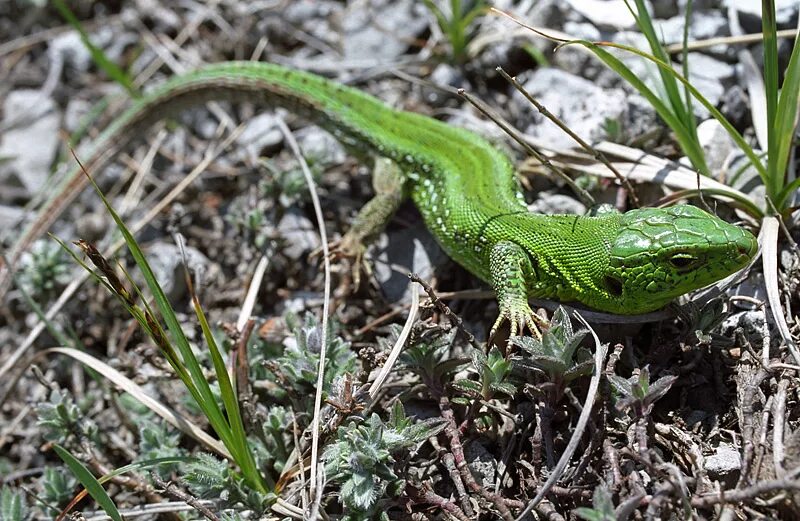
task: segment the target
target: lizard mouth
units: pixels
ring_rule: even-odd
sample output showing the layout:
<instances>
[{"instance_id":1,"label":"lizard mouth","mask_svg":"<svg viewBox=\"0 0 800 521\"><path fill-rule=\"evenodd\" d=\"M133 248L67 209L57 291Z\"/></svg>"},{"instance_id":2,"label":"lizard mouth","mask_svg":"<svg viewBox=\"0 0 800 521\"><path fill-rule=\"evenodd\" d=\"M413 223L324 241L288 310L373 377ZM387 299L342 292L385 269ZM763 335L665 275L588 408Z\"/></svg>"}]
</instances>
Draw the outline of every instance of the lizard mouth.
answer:
<instances>
[{"instance_id":1,"label":"lizard mouth","mask_svg":"<svg viewBox=\"0 0 800 521\"><path fill-rule=\"evenodd\" d=\"M621 280L611 275L606 275L603 280L605 287L610 294L616 297L621 297L623 293L623 284Z\"/></svg>"}]
</instances>

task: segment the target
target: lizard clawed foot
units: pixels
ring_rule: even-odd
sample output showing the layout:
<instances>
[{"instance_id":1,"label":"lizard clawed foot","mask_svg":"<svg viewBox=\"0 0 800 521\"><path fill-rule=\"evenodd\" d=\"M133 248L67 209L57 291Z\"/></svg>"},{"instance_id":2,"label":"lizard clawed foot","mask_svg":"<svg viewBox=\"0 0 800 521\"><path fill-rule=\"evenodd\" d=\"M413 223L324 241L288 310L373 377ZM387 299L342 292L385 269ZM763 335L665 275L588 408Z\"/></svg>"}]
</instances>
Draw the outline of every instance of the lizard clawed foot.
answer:
<instances>
[{"instance_id":1,"label":"lizard clawed foot","mask_svg":"<svg viewBox=\"0 0 800 521\"><path fill-rule=\"evenodd\" d=\"M542 338L541 328L545 328L549 326L548 321L534 313L527 302L519 302L512 304L500 304L500 312L490 332L489 339L492 344L496 334L500 328L505 322L509 322L510 329L509 338L523 334L526 327L537 340Z\"/></svg>"},{"instance_id":2,"label":"lizard clawed foot","mask_svg":"<svg viewBox=\"0 0 800 521\"><path fill-rule=\"evenodd\" d=\"M368 278L372 276L372 267L365 259L366 247L361 241L347 234L340 239L329 242L329 259L332 261L338 261L343 260L345 264L349 266L347 281L352 282L352 290L355 291L360 287L362 272L366 274ZM311 253L311 257L321 256L323 251L322 248L318 248Z\"/></svg>"}]
</instances>

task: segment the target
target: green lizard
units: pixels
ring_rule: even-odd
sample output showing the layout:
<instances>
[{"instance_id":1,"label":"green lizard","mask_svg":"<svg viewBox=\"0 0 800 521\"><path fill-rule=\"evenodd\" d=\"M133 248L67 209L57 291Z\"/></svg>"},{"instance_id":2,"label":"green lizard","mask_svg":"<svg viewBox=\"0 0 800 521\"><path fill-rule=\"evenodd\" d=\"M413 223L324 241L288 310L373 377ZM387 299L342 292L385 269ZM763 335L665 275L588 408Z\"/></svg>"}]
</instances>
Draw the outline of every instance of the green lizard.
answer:
<instances>
[{"instance_id":1,"label":"green lizard","mask_svg":"<svg viewBox=\"0 0 800 521\"><path fill-rule=\"evenodd\" d=\"M512 164L505 155L476 134L421 115L394 110L367 94L317 76L271 64L251 62L223 62L172 79L137 101L102 133L84 157L89 172L98 172L119 150L150 125L189 106L213 100L246 100L272 106L283 106L310 118L346 145L393 161L402 173L399 183L388 183L364 209L343 242L343 248L353 254L364 239L379 230L402 199L401 193L410 194L432 234L451 258L494 287L500 311L491 333L508 321L513 336L527 325L535 333L538 319L529 306L529 296L579 302L596 309L619 314L637 314L659 309L676 297L720 279L744 267L754 256L758 245L751 233L687 204L664 209L640 209L621 213L611 210L591 216L530 214L516 185ZM77 169L68 176L65 190L47 204L38 221L24 233L7 259L11 269L29 242L47 229L87 182Z\"/></svg>"}]
</instances>

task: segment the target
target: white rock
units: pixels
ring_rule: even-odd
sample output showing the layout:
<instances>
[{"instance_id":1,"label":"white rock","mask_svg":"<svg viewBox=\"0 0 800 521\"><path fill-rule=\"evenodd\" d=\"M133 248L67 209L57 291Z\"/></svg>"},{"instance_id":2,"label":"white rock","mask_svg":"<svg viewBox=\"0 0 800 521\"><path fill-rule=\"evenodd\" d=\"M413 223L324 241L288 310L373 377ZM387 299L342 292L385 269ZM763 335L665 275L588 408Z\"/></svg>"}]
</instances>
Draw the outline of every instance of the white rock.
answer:
<instances>
[{"instance_id":1,"label":"white rock","mask_svg":"<svg viewBox=\"0 0 800 521\"><path fill-rule=\"evenodd\" d=\"M727 444L720 444L717 448L716 453L710 456L705 459L705 468L711 479L722 479L731 478L733 474L738 474L742 464L741 456L738 450L732 446Z\"/></svg>"},{"instance_id":2,"label":"white rock","mask_svg":"<svg viewBox=\"0 0 800 521\"><path fill-rule=\"evenodd\" d=\"M519 77L525 88L542 104L574 132L590 143L604 138L606 134L605 127L607 120L621 119L627 111L627 95L621 88L604 89L585 79L557 69L543 68L535 71L526 81L523 76ZM519 93L515 92L513 96L514 101L519 107L519 124L529 134L542 140L559 149L576 147L576 142L552 122L543 116Z\"/></svg>"},{"instance_id":3,"label":"white rock","mask_svg":"<svg viewBox=\"0 0 800 521\"><path fill-rule=\"evenodd\" d=\"M15 177L30 194L35 194L43 188L49 178L51 165L55 158L59 141L58 135L60 115L52 98L42 95L41 91L24 89L9 93L3 105L4 119L0 127L8 130L0 136L0 157L9 159L0 165L0 182L7 183L10 177Z\"/></svg>"}]
</instances>

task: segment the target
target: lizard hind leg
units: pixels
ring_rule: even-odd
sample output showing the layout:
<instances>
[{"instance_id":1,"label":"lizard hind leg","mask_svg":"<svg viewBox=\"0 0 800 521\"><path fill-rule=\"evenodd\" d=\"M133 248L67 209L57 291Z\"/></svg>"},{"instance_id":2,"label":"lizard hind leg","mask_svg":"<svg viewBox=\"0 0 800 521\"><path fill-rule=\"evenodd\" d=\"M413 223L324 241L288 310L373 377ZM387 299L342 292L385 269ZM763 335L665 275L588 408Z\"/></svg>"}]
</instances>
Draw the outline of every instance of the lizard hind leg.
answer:
<instances>
[{"instance_id":1,"label":"lizard hind leg","mask_svg":"<svg viewBox=\"0 0 800 521\"><path fill-rule=\"evenodd\" d=\"M528 285L535 277L535 272L530 258L525 250L516 243L509 241L499 241L492 249L490 253L490 266L491 282L497 297L499 308L499 314L490 332L490 343L494 340L497 332L505 322L509 322L510 329L509 337L523 334L525 327L529 329L535 338L541 338L540 327L547 327L547 322L532 311L528 302Z\"/></svg>"},{"instance_id":2,"label":"lizard hind leg","mask_svg":"<svg viewBox=\"0 0 800 521\"><path fill-rule=\"evenodd\" d=\"M350 263L352 281L354 290L358 288L360 284L362 271L371 276L371 268L364 258L367 246L387 225L402 202L406 195L405 184L405 177L399 166L389 158L377 157L374 163L372 178L372 182L375 194L361 209L356 216L351 227L342 238L329 244L331 255L336 259L344 259Z\"/></svg>"}]
</instances>

